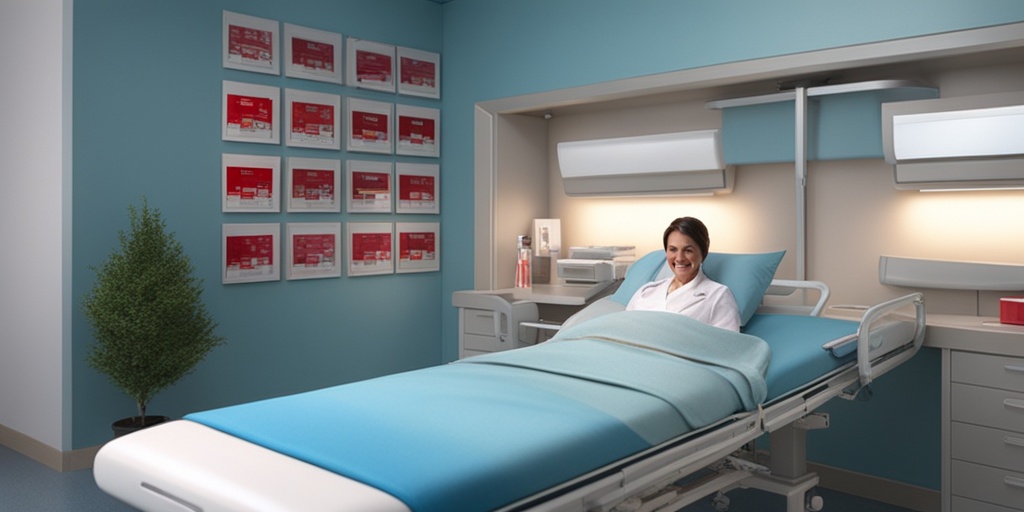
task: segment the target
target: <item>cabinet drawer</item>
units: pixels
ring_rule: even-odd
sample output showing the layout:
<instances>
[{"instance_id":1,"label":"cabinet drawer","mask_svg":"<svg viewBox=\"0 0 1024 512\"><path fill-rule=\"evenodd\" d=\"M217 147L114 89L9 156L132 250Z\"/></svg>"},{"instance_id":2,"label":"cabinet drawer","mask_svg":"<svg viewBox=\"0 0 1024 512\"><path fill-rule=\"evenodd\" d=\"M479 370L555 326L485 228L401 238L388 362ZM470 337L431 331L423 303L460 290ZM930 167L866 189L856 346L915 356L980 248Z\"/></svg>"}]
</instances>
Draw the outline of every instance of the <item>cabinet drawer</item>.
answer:
<instances>
[{"instance_id":1,"label":"cabinet drawer","mask_svg":"<svg viewBox=\"0 0 1024 512\"><path fill-rule=\"evenodd\" d=\"M951 433L952 443L951 452L953 458L1024 473L1024 434L953 422L951 426Z\"/></svg>"},{"instance_id":2,"label":"cabinet drawer","mask_svg":"<svg viewBox=\"0 0 1024 512\"><path fill-rule=\"evenodd\" d=\"M1023 509L1013 508L1013 509L972 500L957 496L953 496L951 504L951 512L1017 512Z\"/></svg>"},{"instance_id":3,"label":"cabinet drawer","mask_svg":"<svg viewBox=\"0 0 1024 512\"><path fill-rule=\"evenodd\" d=\"M962 384L951 384L951 418L956 421L985 426L1016 432L1024 432L1024 393L1013 392L1002 390Z\"/></svg>"},{"instance_id":4,"label":"cabinet drawer","mask_svg":"<svg viewBox=\"0 0 1024 512\"><path fill-rule=\"evenodd\" d=\"M956 351L951 352L951 381L1024 392L1024 358L1002 356Z\"/></svg>"},{"instance_id":5,"label":"cabinet drawer","mask_svg":"<svg viewBox=\"0 0 1024 512\"><path fill-rule=\"evenodd\" d=\"M1020 507L1024 502L1024 473L1007 471L955 460L952 463L952 494L1012 508Z\"/></svg>"},{"instance_id":6,"label":"cabinet drawer","mask_svg":"<svg viewBox=\"0 0 1024 512\"><path fill-rule=\"evenodd\" d=\"M464 337L464 350L473 350L491 352L504 350L511 347L500 338L493 336L485 336L466 334Z\"/></svg>"},{"instance_id":7,"label":"cabinet drawer","mask_svg":"<svg viewBox=\"0 0 1024 512\"><path fill-rule=\"evenodd\" d=\"M479 355L489 354L490 352L481 351L469 349L464 348L460 358L466 358Z\"/></svg>"},{"instance_id":8,"label":"cabinet drawer","mask_svg":"<svg viewBox=\"0 0 1024 512\"><path fill-rule=\"evenodd\" d=\"M495 319L495 315L501 314L495 311L488 310L465 308L463 311L463 331L467 334L471 334L489 336L498 336L497 325Z\"/></svg>"}]
</instances>

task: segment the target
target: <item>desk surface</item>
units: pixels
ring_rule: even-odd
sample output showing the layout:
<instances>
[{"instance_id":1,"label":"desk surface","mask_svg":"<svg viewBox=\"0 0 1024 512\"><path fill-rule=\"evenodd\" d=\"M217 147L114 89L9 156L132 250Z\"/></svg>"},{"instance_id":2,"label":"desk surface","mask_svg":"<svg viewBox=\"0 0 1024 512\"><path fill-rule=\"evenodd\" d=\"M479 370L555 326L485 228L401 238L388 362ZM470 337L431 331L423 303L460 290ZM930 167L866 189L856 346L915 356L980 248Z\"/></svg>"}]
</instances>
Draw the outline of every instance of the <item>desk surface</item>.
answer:
<instances>
[{"instance_id":1,"label":"desk surface","mask_svg":"<svg viewBox=\"0 0 1024 512\"><path fill-rule=\"evenodd\" d=\"M1000 323L999 318L968 315L936 314L926 314L926 333L923 343L924 347L959 350L1024 357L1024 326ZM825 316L847 319L859 319L863 315L863 311L835 309L830 309Z\"/></svg>"},{"instance_id":2,"label":"desk surface","mask_svg":"<svg viewBox=\"0 0 1024 512\"><path fill-rule=\"evenodd\" d=\"M490 292L497 294L511 294L515 300L526 300L542 304L568 305L583 306L590 300L621 281L607 281L609 282L574 284L538 284L529 289L521 288L516 288L497 290Z\"/></svg>"},{"instance_id":3,"label":"desk surface","mask_svg":"<svg viewBox=\"0 0 1024 512\"><path fill-rule=\"evenodd\" d=\"M527 301L539 304L581 306L588 304L590 300L613 292L621 282L621 280L586 284L547 284L535 285L531 288L507 288L491 290L466 290L453 292L453 302L459 302L457 298L461 293L465 296L482 295L492 295L507 301ZM462 307L456 303L455 307Z\"/></svg>"},{"instance_id":4,"label":"desk surface","mask_svg":"<svg viewBox=\"0 0 1024 512\"><path fill-rule=\"evenodd\" d=\"M935 348L962 350L1024 357L1024 326L1002 324L997 317L986 317L959 315L931 314L926 317L927 327L924 345Z\"/></svg>"}]
</instances>

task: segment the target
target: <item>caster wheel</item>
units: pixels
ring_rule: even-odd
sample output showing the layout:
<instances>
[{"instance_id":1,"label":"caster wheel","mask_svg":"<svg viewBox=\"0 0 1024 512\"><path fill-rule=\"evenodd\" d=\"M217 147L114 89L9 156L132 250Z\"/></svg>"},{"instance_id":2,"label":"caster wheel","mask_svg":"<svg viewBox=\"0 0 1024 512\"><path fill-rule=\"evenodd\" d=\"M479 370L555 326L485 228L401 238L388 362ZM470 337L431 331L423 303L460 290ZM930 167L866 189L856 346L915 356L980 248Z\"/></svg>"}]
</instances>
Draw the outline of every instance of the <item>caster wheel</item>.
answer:
<instances>
[{"instance_id":1,"label":"caster wheel","mask_svg":"<svg viewBox=\"0 0 1024 512\"><path fill-rule=\"evenodd\" d=\"M822 510L824 506L824 500L821 496L813 495L807 497L806 504L806 510L809 512L818 512Z\"/></svg>"},{"instance_id":2,"label":"caster wheel","mask_svg":"<svg viewBox=\"0 0 1024 512\"><path fill-rule=\"evenodd\" d=\"M721 512L725 512L729 510L730 500L726 495L722 493L718 493L712 500L712 505L716 511Z\"/></svg>"}]
</instances>

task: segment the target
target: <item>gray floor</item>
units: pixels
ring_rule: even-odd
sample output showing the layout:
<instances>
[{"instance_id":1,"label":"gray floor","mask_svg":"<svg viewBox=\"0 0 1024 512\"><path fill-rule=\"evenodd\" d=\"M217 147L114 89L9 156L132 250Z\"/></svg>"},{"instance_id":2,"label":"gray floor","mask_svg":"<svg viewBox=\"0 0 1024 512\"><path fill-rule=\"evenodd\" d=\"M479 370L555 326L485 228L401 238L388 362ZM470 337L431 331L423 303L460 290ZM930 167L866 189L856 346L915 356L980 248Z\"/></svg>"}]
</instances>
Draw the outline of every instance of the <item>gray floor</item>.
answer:
<instances>
[{"instance_id":1,"label":"gray floor","mask_svg":"<svg viewBox=\"0 0 1024 512\"><path fill-rule=\"evenodd\" d=\"M134 509L109 496L99 489L94 482L92 473L90 469L60 473L7 447L0 446L0 512L27 512L98 511L109 512L130 511Z\"/></svg>"},{"instance_id":2,"label":"gray floor","mask_svg":"<svg viewBox=\"0 0 1024 512\"><path fill-rule=\"evenodd\" d=\"M91 469L63 473L55 471L7 447L0 446L0 512L35 512L96 511L109 512L130 511L135 510L107 495L95 485ZM907 512L903 508L891 506L819 488L818 492L825 500L824 512ZM749 490L737 490L730 493L730 511L785 512L785 502L783 498L762 492ZM703 500L685 508L682 512L716 512L709 500Z\"/></svg>"}]
</instances>

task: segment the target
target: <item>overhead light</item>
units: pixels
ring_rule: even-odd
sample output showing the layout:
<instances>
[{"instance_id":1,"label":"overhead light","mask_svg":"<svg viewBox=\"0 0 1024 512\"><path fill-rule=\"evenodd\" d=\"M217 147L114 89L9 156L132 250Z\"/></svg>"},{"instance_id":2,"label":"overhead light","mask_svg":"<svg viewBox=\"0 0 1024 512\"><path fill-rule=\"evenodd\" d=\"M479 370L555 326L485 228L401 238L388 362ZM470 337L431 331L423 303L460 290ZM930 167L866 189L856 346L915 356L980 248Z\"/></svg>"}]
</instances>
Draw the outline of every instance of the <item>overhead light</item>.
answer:
<instances>
[{"instance_id":1,"label":"overhead light","mask_svg":"<svg viewBox=\"0 0 1024 512\"><path fill-rule=\"evenodd\" d=\"M969 190L1024 188L1024 91L1010 93L888 103L882 105L883 148L887 162L893 164L895 185L900 189Z\"/></svg>"},{"instance_id":2,"label":"overhead light","mask_svg":"<svg viewBox=\"0 0 1024 512\"><path fill-rule=\"evenodd\" d=\"M559 166L566 194L572 196L661 195L726 192L731 191L733 171L723 162L719 129L639 136L563 142L557 144Z\"/></svg>"}]
</instances>

